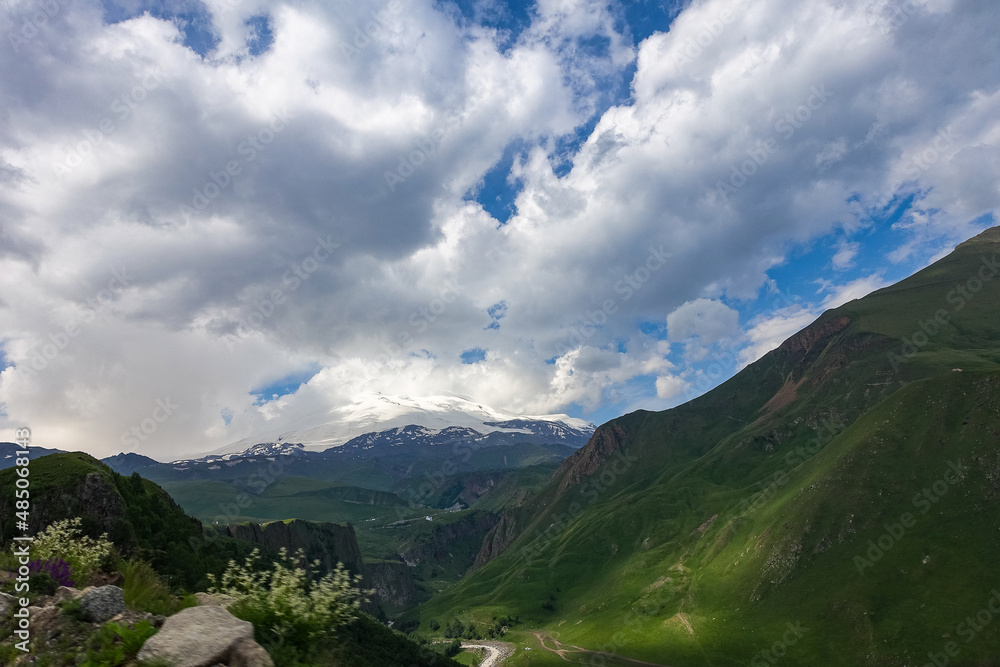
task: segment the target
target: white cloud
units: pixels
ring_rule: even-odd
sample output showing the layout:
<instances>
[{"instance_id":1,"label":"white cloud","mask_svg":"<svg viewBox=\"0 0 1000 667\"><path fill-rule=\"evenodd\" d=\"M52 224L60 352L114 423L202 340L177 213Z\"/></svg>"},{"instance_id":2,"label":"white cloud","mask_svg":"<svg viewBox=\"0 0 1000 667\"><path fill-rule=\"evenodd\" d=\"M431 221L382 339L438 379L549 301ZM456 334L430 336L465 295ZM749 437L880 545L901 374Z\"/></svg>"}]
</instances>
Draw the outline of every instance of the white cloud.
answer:
<instances>
[{"instance_id":1,"label":"white cloud","mask_svg":"<svg viewBox=\"0 0 1000 667\"><path fill-rule=\"evenodd\" d=\"M689 383L680 377L670 375L658 377L655 382L656 392L657 397L665 400L669 400L681 395L689 388Z\"/></svg>"},{"instance_id":2,"label":"white cloud","mask_svg":"<svg viewBox=\"0 0 1000 667\"><path fill-rule=\"evenodd\" d=\"M889 284L880 274L875 274L860 278L844 285L826 287L830 293L823 299L822 306L825 309L837 308L853 300L861 298Z\"/></svg>"},{"instance_id":3,"label":"white cloud","mask_svg":"<svg viewBox=\"0 0 1000 667\"><path fill-rule=\"evenodd\" d=\"M697 335L702 343L738 335L738 315L724 303L753 296L790 245L870 222L871 212L900 193L917 195L915 210L897 226L905 247L891 258L902 261L969 236L1000 208L1000 88L995 69L997 8L989 3L927 3L887 37L867 2L708 0L685 8L670 27L633 48L623 35L617 5L607 2L543 2L521 36L505 44L497 33L457 19L429 0L410 2L354 54L343 49L385 4L297 1L210 3L220 46L204 60L184 47L176 25L148 15L108 26L97 3L71 3L0 72L6 114L0 125L0 318L8 367L0 376L1 427L28 422L47 445L121 450L120 435L150 415L158 399L174 398L181 407L142 444L149 452L211 449L271 423L323 414L354 392L460 394L513 411L541 413L620 400L635 377L672 378L657 342L636 336L638 323L668 321L671 341ZM502 227L476 204L462 200L515 140L532 147L513 169L521 183L516 214ZM109 281L114 267L132 275L37 375L29 373L32 361ZM609 99L610 89L635 61L630 98L603 111L565 174L556 175L549 157ZM295 396L258 407L250 391L315 363L324 369ZM801 321L792 313L750 322L750 358ZM267 11L275 41L266 55L246 58L245 19ZM882 285L875 266L854 268L872 275L824 294L824 307L844 302ZM705 26L726 13L725 29L692 55ZM462 365L458 354L475 346L489 351L483 364ZM184 214L179 207L214 189L219 190L204 209ZM851 267L861 255L849 243L839 250L834 266ZM17 31L21 13L0 16L0 34ZM486 310L502 300L508 309L496 330ZM317 238L340 246L316 262ZM78 165L60 175L52 167L81 153ZM269 120L287 110L288 126L273 133ZM222 173L235 160L240 173L228 179ZM749 164L738 188L730 183ZM677 385L664 379L658 394Z\"/></svg>"},{"instance_id":4,"label":"white cloud","mask_svg":"<svg viewBox=\"0 0 1000 667\"><path fill-rule=\"evenodd\" d=\"M843 240L838 243L837 250L831 261L834 268L839 271L850 269L855 265L857 256L861 248L861 244L857 242L850 242Z\"/></svg>"},{"instance_id":5,"label":"white cloud","mask_svg":"<svg viewBox=\"0 0 1000 667\"><path fill-rule=\"evenodd\" d=\"M672 341L682 341L697 337L702 344L717 342L721 339L731 337L739 333L739 313L721 302L703 298L685 303L667 316L668 338Z\"/></svg>"},{"instance_id":6,"label":"white cloud","mask_svg":"<svg viewBox=\"0 0 1000 667\"><path fill-rule=\"evenodd\" d=\"M759 318L751 323L746 333L748 344L739 354L740 368L744 367L758 360L769 352L777 348L782 343L796 333L813 322L817 316L815 312L799 308L790 308L768 317Z\"/></svg>"}]
</instances>

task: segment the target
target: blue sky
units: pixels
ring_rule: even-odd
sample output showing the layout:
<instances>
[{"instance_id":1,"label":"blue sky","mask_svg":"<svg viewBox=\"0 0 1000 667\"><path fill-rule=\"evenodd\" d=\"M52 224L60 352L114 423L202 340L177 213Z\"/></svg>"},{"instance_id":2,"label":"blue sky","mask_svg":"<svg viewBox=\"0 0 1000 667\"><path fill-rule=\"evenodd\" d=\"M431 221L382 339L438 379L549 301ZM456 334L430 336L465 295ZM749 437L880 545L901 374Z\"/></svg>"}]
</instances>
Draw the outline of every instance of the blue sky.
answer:
<instances>
[{"instance_id":1,"label":"blue sky","mask_svg":"<svg viewBox=\"0 0 1000 667\"><path fill-rule=\"evenodd\" d=\"M834 306L905 277L997 220L1000 83L996 8L986 3L926 3L902 8L853 0L670 3L584 0L509 3L496 0L331 3L309 0L220 3L104 0L66 4L28 37L18 36L29 15L14 6L0 18L15 65L0 73L9 114L0 124L0 406L0 429L28 423L51 446L74 445L104 454L119 450L122 436L167 397L183 406L145 445L148 453L204 451L290 425L302 426L373 394L404 397L457 396L515 414L566 414L599 423L630 410L670 408L719 383Z\"/></svg>"}]
</instances>

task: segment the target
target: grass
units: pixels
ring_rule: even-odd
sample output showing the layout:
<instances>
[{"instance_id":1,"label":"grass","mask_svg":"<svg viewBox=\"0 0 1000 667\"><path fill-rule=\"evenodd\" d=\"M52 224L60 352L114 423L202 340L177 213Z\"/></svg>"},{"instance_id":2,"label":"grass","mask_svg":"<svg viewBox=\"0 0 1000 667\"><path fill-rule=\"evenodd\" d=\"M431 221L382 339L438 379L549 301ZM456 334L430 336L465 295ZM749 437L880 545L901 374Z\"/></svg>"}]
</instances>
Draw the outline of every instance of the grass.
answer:
<instances>
[{"instance_id":1,"label":"grass","mask_svg":"<svg viewBox=\"0 0 1000 667\"><path fill-rule=\"evenodd\" d=\"M186 512L208 523L238 523L246 521L261 522L286 519L292 517L313 521L362 524L371 521L392 522L404 517L415 516L420 513L392 502L393 495L386 492L378 492L309 480L300 487L297 480L286 479L279 481L259 496L248 495L230 483L219 481L162 481L162 485ZM385 502L378 504L371 504L352 499L362 497L364 492L371 494L380 493Z\"/></svg>"},{"instance_id":2,"label":"grass","mask_svg":"<svg viewBox=\"0 0 1000 667\"><path fill-rule=\"evenodd\" d=\"M173 615L182 609L197 605L193 595L176 596L147 561L134 559L124 561L117 568L124 577L123 586L126 608L166 616Z\"/></svg>"},{"instance_id":3,"label":"grass","mask_svg":"<svg viewBox=\"0 0 1000 667\"><path fill-rule=\"evenodd\" d=\"M481 650L464 650L452 659L459 664L474 667L478 667L482 661L485 652Z\"/></svg>"},{"instance_id":4,"label":"grass","mask_svg":"<svg viewBox=\"0 0 1000 667\"><path fill-rule=\"evenodd\" d=\"M615 420L604 432L615 449L634 459L609 460L575 480L557 476L514 515L518 536L504 554L413 611L424 629L431 620L485 623L494 615L519 615L524 628L542 629L565 643L675 667L745 665L782 640L791 627L806 628L787 648L786 664L867 665L923 664L951 638L963 637L962 620L982 609L999 581L993 563L1000 548L1000 456L996 447L1000 412L1000 280L965 303L927 344L895 369L887 356L940 308L949 308L948 291L977 271L983 251L1000 251L1000 242L967 248L899 285L825 315L808 335L768 356L702 398L664 413L637 412ZM999 621L978 631L949 665L1000 665ZM856 560L907 512L916 515L912 527L860 574ZM967 475L922 512L913 495L933 486L958 459ZM562 663L521 630L511 635L520 645L511 665ZM839 423L812 455L800 454L830 420ZM786 401L770 402L785 387Z\"/></svg>"}]
</instances>

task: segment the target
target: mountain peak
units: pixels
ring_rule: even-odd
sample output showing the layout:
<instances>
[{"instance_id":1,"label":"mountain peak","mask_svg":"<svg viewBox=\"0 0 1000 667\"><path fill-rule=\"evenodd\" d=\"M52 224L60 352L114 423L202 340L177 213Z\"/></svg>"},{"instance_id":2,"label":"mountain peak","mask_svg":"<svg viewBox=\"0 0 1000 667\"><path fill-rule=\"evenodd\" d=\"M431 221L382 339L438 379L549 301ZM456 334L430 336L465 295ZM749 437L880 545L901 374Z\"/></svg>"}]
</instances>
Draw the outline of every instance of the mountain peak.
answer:
<instances>
[{"instance_id":1,"label":"mountain peak","mask_svg":"<svg viewBox=\"0 0 1000 667\"><path fill-rule=\"evenodd\" d=\"M448 428L471 429L481 434L497 431L530 433L555 432L561 429L590 433L595 426L587 421L562 414L538 415L524 415L507 412L464 397L437 395L415 398L372 392L359 395L348 403L334 407L324 413L311 415L285 422L283 427L251 434L211 454L220 455L242 452L261 443L300 443L307 450L320 450L342 445L364 435L384 432L391 429L422 428L438 433Z\"/></svg>"}]
</instances>

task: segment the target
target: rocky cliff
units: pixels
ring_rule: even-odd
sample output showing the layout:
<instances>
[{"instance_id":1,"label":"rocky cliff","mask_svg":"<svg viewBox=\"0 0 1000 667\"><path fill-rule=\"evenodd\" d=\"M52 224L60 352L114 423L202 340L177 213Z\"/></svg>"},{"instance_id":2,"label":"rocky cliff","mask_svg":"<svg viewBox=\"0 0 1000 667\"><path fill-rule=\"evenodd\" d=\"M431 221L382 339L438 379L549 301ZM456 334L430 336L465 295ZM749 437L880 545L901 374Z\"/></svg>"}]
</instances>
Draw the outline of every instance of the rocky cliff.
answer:
<instances>
[{"instance_id":1,"label":"rocky cliff","mask_svg":"<svg viewBox=\"0 0 1000 667\"><path fill-rule=\"evenodd\" d=\"M365 563L364 568L366 585L375 591L374 595L382 604L384 608L390 615L393 611L410 607L417 601L418 591L409 567L403 561L379 561Z\"/></svg>"},{"instance_id":2,"label":"rocky cliff","mask_svg":"<svg viewBox=\"0 0 1000 667\"><path fill-rule=\"evenodd\" d=\"M438 525L430 532L421 536L402 551L400 555L407 565L416 566L428 561L463 572L472 567L483 539L498 522L498 516L489 512L476 512L451 523Z\"/></svg>"},{"instance_id":3,"label":"rocky cliff","mask_svg":"<svg viewBox=\"0 0 1000 667\"><path fill-rule=\"evenodd\" d=\"M224 533L231 537L253 543L274 551L284 548L290 555L302 548L308 561L319 560L325 570L332 570L339 561L353 574L364 574L362 557L353 526L349 524L343 525L325 522L315 522L294 519L286 521L278 521L262 524L251 523L233 524L226 527Z\"/></svg>"}]
</instances>

